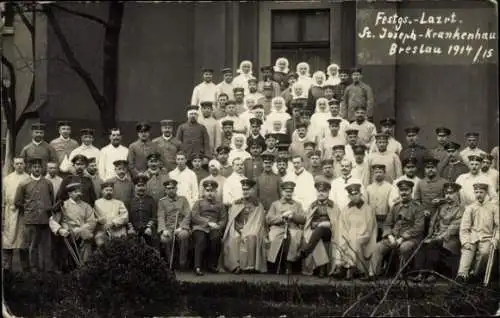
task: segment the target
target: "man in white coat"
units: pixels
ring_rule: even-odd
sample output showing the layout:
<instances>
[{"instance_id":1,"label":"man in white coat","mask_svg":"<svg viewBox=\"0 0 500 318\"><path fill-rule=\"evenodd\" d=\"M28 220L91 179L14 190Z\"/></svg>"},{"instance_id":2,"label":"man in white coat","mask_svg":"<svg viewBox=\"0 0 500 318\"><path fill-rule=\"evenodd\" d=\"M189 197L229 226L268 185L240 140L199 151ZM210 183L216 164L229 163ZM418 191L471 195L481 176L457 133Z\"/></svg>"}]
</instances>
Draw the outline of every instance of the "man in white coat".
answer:
<instances>
[{"instance_id":1,"label":"man in white coat","mask_svg":"<svg viewBox=\"0 0 500 318\"><path fill-rule=\"evenodd\" d=\"M127 160L128 152L128 148L122 145L121 144L122 136L121 131L117 128L111 130L109 136L110 142L107 146L103 147L100 151L98 166L98 172L103 181L105 181L116 177L115 167L114 162L120 160Z\"/></svg>"},{"instance_id":2,"label":"man in white coat","mask_svg":"<svg viewBox=\"0 0 500 318\"><path fill-rule=\"evenodd\" d=\"M240 199L243 195L241 184L242 179L243 180L247 178L243 175L244 169L243 160L238 157L233 160L232 167L233 165L233 171L231 175L227 178L224 184L223 193L223 203L226 207L230 207L236 200Z\"/></svg>"},{"instance_id":3,"label":"man in white coat","mask_svg":"<svg viewBox=\"0 0 500 318\"><path fill-rule=\"evenodd\" d=\"M316 200L316 192L314 186L315 183L314 178L311 173L306 170L305 171L303 158L299 155L292 156L292 162L294 171L289 173L283 178L283 182L288 181L294 182L296 185L294 193L293 199L301 204L305 208L309 207L311 203Z\"/></svg>"},{"instance_id":4,"label":"man in white coat","mask_svg":"<svg viewBox=\"0 0 500 318\"><path fill-rule=\"evenodd\" d=\"M350 184L362 184L362 181L351 176L352 167L352 162L344 158L341 162L341 176L333 180L329 198L331 200L337 204L340 210L345 209L350 201L349 196L345 188ZM362 199L366 201L367 196L365 187L361 185L360 191L362 195Z\"/></svg>"},{"instance_id":5,"label":"man in white coat","mask_svg":"<svg viewBox=\"0 0 500 318\"><path fill-rule=\"evenodd\" d=\"M201 102L209 102L216 103L217 86L212 82L213 76L213 69L206 68L202 70L202 74L203 82L197 85L193 90L191 101L191 105L200 106Z\"/></svg>"},{"instance_id":6,"label":"man in white coat","mask_svg":"<svg viewBox=\"0 0 500 318\"><path fill-rule=\"evenodd\" d=\"M178 189L177 194L186 198L189 204L190 208L192 208L194 204L199 198L199 193L197 177L195 173L190 169L186 166L187 160L185 152L178 152L176 155L176 163L177 167L169 173L169 177L177 181L178 185Z\"/></svg>"}]
</instances>

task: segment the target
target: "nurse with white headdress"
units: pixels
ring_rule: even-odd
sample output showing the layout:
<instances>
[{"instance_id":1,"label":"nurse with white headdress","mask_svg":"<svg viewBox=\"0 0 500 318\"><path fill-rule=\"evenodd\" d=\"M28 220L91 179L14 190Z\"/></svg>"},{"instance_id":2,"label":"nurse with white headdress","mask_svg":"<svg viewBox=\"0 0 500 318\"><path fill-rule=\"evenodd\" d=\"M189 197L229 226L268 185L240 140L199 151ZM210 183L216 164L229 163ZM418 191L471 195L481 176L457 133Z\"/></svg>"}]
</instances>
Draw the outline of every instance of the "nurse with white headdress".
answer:
<instances>
[{"instance_id":1,"label":"nurse with white headdress","mask_svg":"<svg viewBox=\"0 0 500 318\"><path fill-rule=\"evenodd\" d=\"M281 90L282 91L284 91L288 86L288 74L290 70L289 69L289 60L284 57L279 57L276 61L274 66L273 67L274 72L273 75L273 80L280 84Z\"/></svg>"},{"instance_id":2,"label":"nurse with white headdress","mask_svg":"<svg viewBox=\"0 0 500 318\"><path fill-rule=\"evenodd\" d=\"M341 81L339 75L339 66L336 64L331 64L327 67L327 71L326 73L328 78L327 79L325 85L332 85L334 86L340 84Z\"/></svg>"},{"instance_id":3,"label":"nurse with white headdress","mask_svg":"<svg viewBox=\"0 0 500 318\"><path fill-rule=\"evenodd\" d=\"M247 147L246 141L247 139L245 135L240 133L236 133L232 136L230 148L231 149L229 153L228 162L232 165L233 160L236 158L240 158L243 162L247 159L251 158L251 154L246 151Z\"/></svg>"},{"instance_id":4,"label":"nurse with white headdress","mask_svg":"<svg viewBox=\"0 0 500 318\"><path fill-rule=\"evenodd\" d=\"M271 102L271 111L267 117L264 124L266 132L270 132L274 131L273 127L275 121L280 121L282 128L286 127L286 121L292 117L287 113L287 109L285 101L282 97L274 97Z\"/></svg>"},{"instance_id":5,"label":"nurse with white headdress","mask_svg":"<svg viewBox=\"0 0 500 318\"><path fill-rule=\"evenodd\" d=\"M306 97L310 87L314 82L310 75L310 67L308 63L304 62L299 62L296 67L296 71L298 76L297 83L300 83L303 87Z\"/></svg>"},{"instance_id":6,"label":"nurse with white headdress","mask_svg":"<svg viewBox=\"0 0 500 318\"><path fill-rule=\"evenodd\" d=\"M248 82L249 79L256 79L253 75L253 71L252 70L253 66L252 62L248 60L245 60L241 62L239 67L237 71L236 72L240 75L238 75L233 79L233 83L234 87L243 87L244 89L244 94L246 95L249 93Z\"/></svg>"},{"instance_id":7,"label":"nurse with white headdress","mask_svg":"<svg viewBox=\"0 0 500 318\"><path fill-rule=\"evenodd\" d=\"M319 140L323 137L323 133L329 126L328 120L331 116L327 99L323 97L317 99L314 113L310 119L310 131L312 136L314 136L315 140Z\"/></svg>"}]
</instances>

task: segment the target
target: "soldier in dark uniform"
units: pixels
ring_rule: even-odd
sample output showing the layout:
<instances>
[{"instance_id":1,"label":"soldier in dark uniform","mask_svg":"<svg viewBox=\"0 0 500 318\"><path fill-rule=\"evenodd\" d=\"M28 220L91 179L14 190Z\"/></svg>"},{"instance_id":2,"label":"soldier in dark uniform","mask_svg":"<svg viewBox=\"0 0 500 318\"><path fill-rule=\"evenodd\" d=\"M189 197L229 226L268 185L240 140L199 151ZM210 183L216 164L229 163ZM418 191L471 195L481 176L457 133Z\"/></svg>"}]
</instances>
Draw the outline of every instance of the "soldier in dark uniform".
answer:
<instances>
[{"instance_id":1,"label":"soldier in dark uniform","mask_svg":"<svg viewBox=\"0 0 500 318\"><path fill-rule=\"evenodd\" d=\"M449 142L449 136L451 135L451 131L449 128L443 127L439 127L435 129L435 132L437 137L437 141L438 145L430 150L432 156L437 159L439 160L438 169L438 171L441 171L446 159L448 156L448 154L445 148L446 146Z\"/></svg>"},{"instance_id":2,"label":"soldier in dark uniform","mask_svg":"<svg viewBox=\"0 0 500 318\"><path fill-rule=\"evenodd\" d=\"M205 192L205 198L197 201L193 207L191 216L192 232L195 247L194 248L195 257L194 258L195 271L196 275L203 275L202 269L203 257L208 244L209 247L208 266L211 272L218 272L217 266L221 244L221 240L227 220L227 214L222 203L215 200L215 193L218 186L217 182L210 180L206 180L203 184Z\"/></svg>"},{"instance_id":3,"label":"soldier in dark uniform","mask_svg":"<svg viewBox=\"0 0 500 318\"><path fill-rule=\"evenodd\" d=\"M281 178L277 174L273 172L273 166L275 159L275 155L265 152L261 155L263 162L263 171L256 180L256 195L258 199L262 204L266 212L267 212L273 202L279 200L280 196L280 188Z\"/></svg>"},{"instance_id":4,"label":"soldier in dark uniform","mask_svg":"<svg viewBox=\"0 0 500 318\"><path fill-rule=\"evenodd\" d=\"M64 160L68 160L69 164L69 157L72 151L78 147L79 145L77 141L71 138L71 123L68 121L59 121L57 124L59 136L51 141L50 144L56 152L58 159L57 163L59 168ZM63 177L68 175L68 173L61 171L60 175Z\"/></svg>"},{"instance_id":5,"label":"soldier in dark uniform","mask_svg":"<svg viewBox=\"0 0 500 318\"><path fill-rule=\"evenodd\" d=\"M157 211L158 205L150 195L146 194L146 186L148 181L148 177L144 175L139 175L134 178L135 189L134 194L130 201L128 208L129 214L129 221L127 230L127 234L132 235L137 235L143 238L148 245L153 246L154 242L155 233L154 229L156 222Z\"/></svg>"},{"instance_id":6,"label":"soldier in dark uniform","mask_svg":"<svg viewBox=\"0 0 500 318\"><path fill-rule=\"evenodd\" d=\"M189 232L191 225L189 203L185 197L177 195L177 181L173 179L169 179L163 183L166 195L162 198L160 200L158 204L158 215L157 219L158 223L158 235L160 236L161 248L170 263L172 249L173 239L175 235L179 249L179 263L182 270L186 269L189 244ZM172 263L172 269L174 266Z\"/></svg>"},{"instance_id":7,"label":"soldier in dark uniform","mask_svg":"<svg viewBox=\"0 0 500 318\"><path fill-rule=\"evenodd\" d=\"M323 169L321 160L321 156L322 154L320 150L314 150L308 154L309 164L307 171L308 171L314 176L312 177L317 177L323 173Z\"/></svg>"},{"instance_id":8,"label":"soldier in dark uniform","mask_svg":"<svg viewBox=\"0 0 500 318\"><path fill-rule=\"evenodd\" d=\"M102 181L99 175L98 174L96 158L94 157L90 157L92 158L88 158L88 164L86 169L85 170L84 174L90 178L91 179L94 186L94 190L98 199L101 195L101 185Z\"/></svg>"},{"instance_id":9,"label":"soldier in dark uniform","mask_svg":"<svg viewBox=\"0 0 500 318\"><path fill-rule=\"evenodd\" d=\"M256 118L252 118L249 120L251 129L250 132L249 136L247 140L247 151L250 152L250 148L252 144L256 143L260 144L262 150L266 148L266 145L264 137L260 134L262 123L261 119Z\"/></svg>"},{"instance_id":10,"label":"soldier in dark uniform","mask_svg":"<svg viewBox=\"0 0 500 318\"><path fill-rule=\"evenodd\" d=\"M291 112L291 118L287 120L285 126L288 137L291 141L293 132L297 129L297 123L298 125L301 121L301 111L303 107L301 103L296 101L292 101L290 104Z\"/></svg>"},{"instance_id":11,"label":"soldier in dark uniform","mask_svg":"<svg viewBox=\"0 0 500 318\"><path fill-rule=\"evenodd\" d=\"M83 173L88 165L88 158L82 155L78 155L73 156L72 163L76 174L65 177L61 183L59 190L56 196L56 201L62 202L68 199L68 195L67 186L70 184L77 183L81 185L81 192L82 194L81 199L92 207L93 207L98 195L95 190L94 185L91 179Z\"/></svg>"},{"instance_id":12,"label":"soldier in dark uniform","mask_svg":"<svg viewBox=\"0 0 500 318\"><path fill-rule=\"evenodd\" d=\"M129 145L129 149L128 156L127 160L129 164L129 169L132 176L133 177L147 170L147 158L151 153L158 152L158 148L157 144L152 141L150 137L150 132L151 126L147 123L142 122L137 124L136 129L139 139Z\"/></svg>"},{"instance_id":13,"label":"soldier in dark uniform","mask_svg":"<svg viewBox=\"0 0 500 318\"><path fill-rule=\"evenodd\" d=\"M220 171L220 175L221 175L226 178L230 176L232 174L233 170L232 166L228 161L228 157L230 150L229 146L221 146L217 148L217 159L221 165Z\"/></svg>"},{"instance_id":14,"label":"soldier in dark uniform","mask_svg":"<svg viewBox=\"0 0 500 318\"><path fill-rule=\"evenodd\" d=\"M32 141L21 150L19 157L23 158L25 162L29 162L32 158L39 158L43 160L42 167L42 174L45 175L46 173L46 166L48 162L58 162L58 157L55 149L44 140L45 132L45 124L40 123L36 123L31 126L32 134Z\"/></svg>"},{"instance_id":15,"label":"soldier in dark uniform","mask_svg":"<svg viewBox=\"0 0 500 318\"><path fill-rule=\"evenodd\" d=\"M244 164L244 173L245 177L254 180L256 180L262 172L263 168L263 160L261 156L262 150L262 145L259 143L252 143L250 147L250 153L252 157L245 160L243 164Z\"/></svg>"},{"instance_id":16,"label":"soldier in dark uniform","mask_svg":"<svg viewBox=\"0 0 500 318\"><path fill-rule=\"evenodd\" d=\"M174 133L174 120L161 120L160 122L162 135L154 139L153 142L156 143L158 151L161 155L163 166L168 172L176 168L175 162L176 154L181 148L181 142L175 138Z\"/></svg>"},{"instance_id":17,"label":"soldier in dark uniform","mask_svg":"<svg viewBox=\"0 0 500 318\"><path fill-rule=\"evenodd\" d=\"M208 177L209 173L207 170L202 167L203 160L203 156L200 154L194 154L192 155L191 166L192 166L191 170L196 174L197 178L197 184L199 184L201 180L202 180L207 177Z\"/></svg>"},{"instance_id":18,"label":"soldier in dark uniform","mask_svg":"<svg viewBox=\"0 0 500 318\"><path fill-rule=\"evenodd\" d=\"M199 106L187 106L187 112L188 120L178 127L176 137L181 143L181 150L186 153L188 160L191 160L191 156L196 153L201 153L207 161L212 157L209 134L205 126L201 124L197 121L198 116Z\"/></svg>"},{"instance_id":19,"label":"soldier in dark uniform","mask_svg":"<svg viewBox=\"0 0 500 318\"><path fill-rule=\"evenodd\" d=\"M114 198L123 202L128 209L129 205L134 195L134 182L127 176L127 172L128 162L125 160L117 160L112 163L115 167L116 176L110 180L114 185L114 191L113 196Z\"/></svg>"},{"instance_id":20,"label":"soldier in dark uniform","mask_svg":"<svg viewBox=\"0 0 500 318\"><path fill-rule=\"evenodd\" d=\"M463 162L461 157L459 153L460 144L454 142L450 142L444 147L447 152L447 157L445 158L440 170L439 173L441 177L446 179L450 182L455 182L460 175L470 172L468 166Z\"/></svg>"},{"instance_id":21,"label":"soldier in dark uniform","mask_svg":"<svg viewBox=\"0 0 500 318\"><path fill-rule=\"evenodd\" d=\"M417 161L417 176L422 179L424 175L424 164L423 159L428 157L432 157L428 149L418 143L418 134L420 131L420 127L409 127L404 129L406 136L407 145L402 149L400 156L400 160L402 161L407 158L411 157L415 157Z\"/></svg>"},{"instance_id":22,"label":"soldier in dark uniform","mask_svg":"<svg viewBox=\"0 0 500 318\"><path fill-rule=\"evenodd\" d=\"M230 120L223 120L221 123L222 127L222 131L221 146L223 146L230 147L233 134L234 126L234 121Z\"/></svg>"},{"instance_id":23,"label":"soldier in dark uniform","mask_svg":"<svg viewBox=\"0 0 500 318\"><path fill-rule=\"evenodd\" d=\"M277 134L273 134L269 133L267 135L266 133L265 139L266 149L265 147L264 151L277 155L278 150L277 148L278 142L278 138Z\"/></svg>"},{"instance_id":24,"label":"soldier in dark uniform","mask_svg":"<svg viewBox=\"0 0 500 318\"><path fill-rule=\"evenodd\" d=\"M423 239L425 222L424 213L424 208L418 201L412 200L411 195L414 182L406 180L400 180L397 184L400 193L401 201L393 207L387 216L383 227L382 240L377 243L374 253L372 254L371 263L368 279L372 279L380 274L380 270L383 259L387 253L393 250L397 251L400 261L400 266L404 265L419 243Z\"/></svg>"},{"instance_id":25,"label":"soldier in dark uniform","mask_svg":"<svg viewBox=\"0 0 500 318\"><path fill-rule=\"evenodd\" d=\"M168 179L170 179L166 170L160 167L160 163L161 155L156 152L148 155L147 160L147 169L144 174L148 177L148 181L146 187L146 193L152 197L156 203L165 195L163 183Z\"/></svg>"}]
</instances>

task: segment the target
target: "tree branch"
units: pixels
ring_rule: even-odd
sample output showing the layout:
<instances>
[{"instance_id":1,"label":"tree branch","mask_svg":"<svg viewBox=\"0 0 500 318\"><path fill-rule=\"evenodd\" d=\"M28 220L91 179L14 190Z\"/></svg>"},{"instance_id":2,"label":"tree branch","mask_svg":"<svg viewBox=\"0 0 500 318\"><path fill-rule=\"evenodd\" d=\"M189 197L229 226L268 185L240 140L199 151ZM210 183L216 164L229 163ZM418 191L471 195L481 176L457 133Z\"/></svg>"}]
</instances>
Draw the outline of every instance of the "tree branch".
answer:
<instances>
[{"instance_id":1,"label":"tree branch","mask_svg":"<svg viewBox=\"0 0 500 318\"><path fill-rule=\"evenodd\" d=\"M85 18L98 23L106 27L107 27L107 23L103 20L95 16L81 12L71 9L62 6L57 4L49 4L45 5L50 7L55 8L64 12L75 15L80 17Z\"/></svg>"},{"instance_id":2,"label":"tree branch","mask_svg":"<svg viewBox=\"0 0 500 318\"><path fill-rule=\"evenodd\" d=\"M32 37L34 36L35 29L33 25L29 20L24 13L24 12L18 4L15 4L14 7L17 13L20 17L23 23L29 31Z\"/></svg>"},{"instance_id":3,"label":"tree branch","mask_svg":"<svg viewBox=\"0 0 500 318\"><path fill-rule=\"evenodd\" d=\"M84 69L80 63L76 58L60 26L51 9L52 5L48 6L44 6L44 11L48 19L48 21L54 31L59 42L61 46L63 52L68 62L70 67L79 75L84 82L88 88L91 95L99 110L102 111L104 108L106 103L103 97L92 79L90 74Z\"/></svg>"},{"instance_id":4,"label":"tree branch","mask_svg":"<svg viewBox=\"0 0 500 318\"><path fill-rule=\"evenodd\" d=\"M17 83L16 75L13 64L2 54L1 57L1 62L7 69L9 74L10 86L6 87L2 82L2 89L4 89L7 97L6 100L10 98L10 102L5 103L5 109L10 108L6 113L8 127L10 124L12 128L15 124L15 122L17 111L17 102L15 94ZM9 116L7 113L7 112L11 115Z\"/></svg>"}]
</instances>

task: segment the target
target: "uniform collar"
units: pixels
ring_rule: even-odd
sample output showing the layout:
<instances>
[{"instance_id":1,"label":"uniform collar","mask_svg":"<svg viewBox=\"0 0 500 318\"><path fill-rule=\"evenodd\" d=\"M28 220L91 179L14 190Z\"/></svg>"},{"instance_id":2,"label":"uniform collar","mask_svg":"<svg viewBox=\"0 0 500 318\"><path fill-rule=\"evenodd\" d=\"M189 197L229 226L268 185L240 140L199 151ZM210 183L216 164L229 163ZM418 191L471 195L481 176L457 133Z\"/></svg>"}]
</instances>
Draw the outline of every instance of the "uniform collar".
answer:
<instances>
[{"instance_id":1,"label":"uniform collar","mask_svg":"<svg viewBox=\"0 0 500 318\"><path fill-rule=\"evenodd\" d=\"M362 199L361 201L355 204L353 202L349 202L348 205L348 207L354 207L354 206L358 208L359 209L364 205L364 201Z\"/></svg>"},{"instance_id":2,"label":"uniform collar","mask_svg":"<svg viewBox=\"0 0 500 318\"><path fill-rule=\"evenodd\" d=\"M42 178L41 174L39 177L35 177L31 174L30 173L30 178L33 180L38 181Z\"/></svg>"},{"instance_id":3,"label":"uniform collar","mask_svg":"<svg viewBox=\"0 0 500 318\"><path fill-rule=\"evenodd\" d=\"M39 142L37 142L34 140L32 140L32 143L37 146L41 145L43 142L43 140Z\"/></svg>"}]
</instances>

